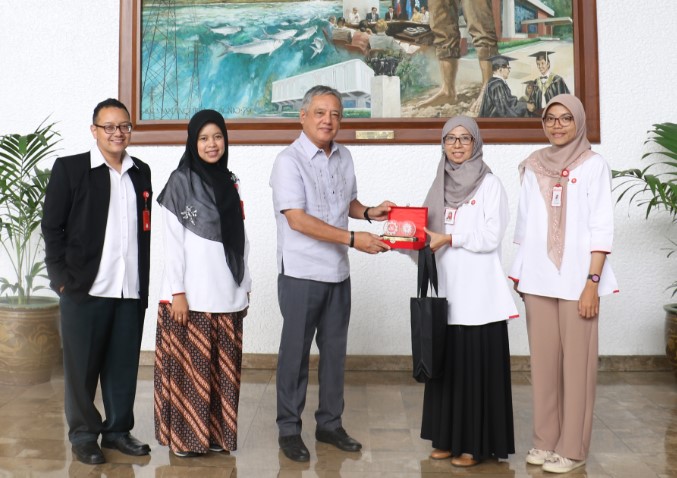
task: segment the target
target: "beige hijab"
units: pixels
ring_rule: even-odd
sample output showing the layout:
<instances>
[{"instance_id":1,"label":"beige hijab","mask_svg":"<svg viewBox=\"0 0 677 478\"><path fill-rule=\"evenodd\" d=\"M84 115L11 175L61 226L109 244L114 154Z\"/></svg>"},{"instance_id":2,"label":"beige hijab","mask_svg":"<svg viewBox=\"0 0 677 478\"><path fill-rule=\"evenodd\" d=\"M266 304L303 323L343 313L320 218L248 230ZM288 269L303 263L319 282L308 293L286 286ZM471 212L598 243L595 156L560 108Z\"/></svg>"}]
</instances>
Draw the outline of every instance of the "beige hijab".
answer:
<instances>
[{"instance_id":1,"label":"beige hijab","mask_svg":"<svg viewBox=\"0 0 677 478\"><path fill-rule=\"evenodd\" d=\"M536 151L519 165L520 176L522 179L525 168L533 171L536 175L540 191L546 206L548 217L548 239L547 244L548 256L558 269L560 269L564 250L564 240L566 228L567 190L570 175L562 175L564 170L570 172L596 153L591 152L591 146L586 136L586 121L585 112L582 104L578 98L569 94L562 94L554 97L547 104L542 115L543 120L550 107L555 104L560 104L569 110L573 117L576 130L574 139L563 146L557 146L553 145ZM558 184L562 187L561 206L557 207L552 206L553 188Z\"/></svg>"},{"instance_id":2,"label":"beige hijab","mask_svg":"<svg viewBox=\"0 0 677 478\"><path fill-rule=\"evenodd\" d=\"M479 188L486 174L491 173L490 169L483 160L483 143L478 125L472 118L465 116L457 116L448 120L443 128L441 137L442 153L436 176L433 182L424 202L424 206L428 207L428 227L437 232L444 230L444 207L450 207L456 208L472 197ZM460 164L453 163L447 159L444 150L444 137L457 126L463 126L474 139L472 154L469 159Z\"/></svg>"}]
</instances>

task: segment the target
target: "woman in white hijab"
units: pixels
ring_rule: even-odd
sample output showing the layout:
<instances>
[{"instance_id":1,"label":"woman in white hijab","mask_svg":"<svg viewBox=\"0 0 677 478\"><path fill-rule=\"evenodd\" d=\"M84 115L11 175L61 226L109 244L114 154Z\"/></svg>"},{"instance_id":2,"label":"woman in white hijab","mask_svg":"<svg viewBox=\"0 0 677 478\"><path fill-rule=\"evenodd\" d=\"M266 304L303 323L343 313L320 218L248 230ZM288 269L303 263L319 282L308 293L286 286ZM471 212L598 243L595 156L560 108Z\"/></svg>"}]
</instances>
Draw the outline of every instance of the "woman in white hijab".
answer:
<instances>
[{"instance_id":1,"label":"woman in white hijab","mask_svg":"<svg viewBox=\"0 0 677 478\"><path fill-rule=\"evenodd\" d=\"M460 116L450 119L444 126L441 137L442 155L436 176L424 203L429 209L427 233L437 261L440 295L448 299L445 363L443 378L426 382L425 389L421 437L432 441L432 459L450 458L454 466L472 466L487 458L506 458L515 451L511 391L510 362L507 321L518 316L506 276L500 262L500 248L509 217L507 196L500 181L483 161L482 140L476 121L468 117Z\"/></svg>"},{"instance_id":2,"label":"woman in white hijab","mask_svg":"<svg viewBox=\"0 0 677 478\"><path fill-rule=\"evenodd\" d=\"M613 210L610 169L605 160L593 151L586 137L585 110L576 96L565 94L556 96L549 101L542 115L545 134L552 145L535 152L520 165L522 182L514 242L520 245L510 275L525 303L531 358L534 415L533 444L526 457L527 463L541 466L547 472L565 473L584 465L589 451L597 374L599 297L617 291L616 279L606 259L612 248L613 232Z\"/></svg>"}]
</instances>

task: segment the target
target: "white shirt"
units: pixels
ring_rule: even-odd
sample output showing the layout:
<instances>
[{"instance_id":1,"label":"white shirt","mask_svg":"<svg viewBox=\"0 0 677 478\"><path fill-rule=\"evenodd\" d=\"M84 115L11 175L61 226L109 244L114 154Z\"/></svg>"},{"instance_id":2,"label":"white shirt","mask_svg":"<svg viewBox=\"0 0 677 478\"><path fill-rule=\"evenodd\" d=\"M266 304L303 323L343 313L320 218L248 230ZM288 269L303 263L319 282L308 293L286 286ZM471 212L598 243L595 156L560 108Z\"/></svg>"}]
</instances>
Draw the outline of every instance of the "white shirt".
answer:
<instances>
[{"instance_id":1,"label":"white shirt","mask_svg":"<svg viewBox=\"0 0 677 478\"><path fill-rule=\"evenodd\" d=\"M349 22L352 24L358 24L360 20L360 17L359 12L351 12L349 15Z\"/></svg>"},{"instance_id":2,"label":"white shirt","mask_svg":"<svg viewBox=\"0 0 677 478\"><path fill-rule=\"evenodd\" d=\"M510 276L519 281L519 290L524 293L570 300L579 300L588 276L592 251L611 252L613 239L613 201L611 191L611 173L608 165L601 155L594 155L570 172L567 194L566 228L564 240L564 251L559 271L547 255L547 237L548 223L545 202L539 188L535 172L526 169L522 183L514 241L520 246L510 272ZM598 290L600 297L618 291L618 285L607 256L602 272Z\"/></svg>"},{"instance_id":3,"label":"white shirt","mask_svg":"<svg viewBox=\"0 0 677 478\"><path fill-rule=\"evenodd\" d=\"M251 278L247 264L249 249L249 243L245 232L245 242L244 257L245 271L241 285L237 285L227 263L222 243L202 238L184 227L175 215L160 205L163 219L164 253L164 269L160 300L171 302L174 294L185 292L190 311L217 313L229 313L241 311L248 306L247 292L251 291Z\"/></svg>"},{"instance_id":4,"label":"white shirt","mask_svg":"<svg viewBox=\"0 0 677 478\"><path fill-rule=\"evenodd\" d=\"M300 137L278 155L272 169L270 180L273 196L274 211L277 224L277 252L278 272L291 277L334 283L341 282L349 277L348 246L318 240L292 229L282 211L290 209L300 209L326 223L338 228L347 229L350 203L358 196L353 161L348 149L334 142L329 156L309 140L303 132Z\"/></svg>"},{"instance_id":5,"label":"white shirt","mask_svg":"<svg viewBox=\"0 0 677 478\"><path fill-rule=\"evenodd\" d=\"M106 230L102 253L98 271L89 292L91 296L114 298L140 298L139 291L138 258L138 221L136 203L136 193L131 179L127 171L136 166L129 155L125 153L119 173L107 163L96 145L90 150L90 165L91 169L104 165L108 168L111 187Z\"/></svg>"},{"instance_id":6,"label":"white shirt","mask_svg":"<svg viewBox=\"0 0 677 478\"><path fill-rule=\"evenodd\" d=\"M448 325L477 326L518 317L518 312L513 299L509 283L500 262L500 247L509 219L509 207L506 193L499 179L492 174L487 174L479 188L472 198L458 208L454 224L445 224L445 234L452 234L452 247L444 247L436 252L440 296L446 296L448 303Z\"/></svg>"}]
</instances>

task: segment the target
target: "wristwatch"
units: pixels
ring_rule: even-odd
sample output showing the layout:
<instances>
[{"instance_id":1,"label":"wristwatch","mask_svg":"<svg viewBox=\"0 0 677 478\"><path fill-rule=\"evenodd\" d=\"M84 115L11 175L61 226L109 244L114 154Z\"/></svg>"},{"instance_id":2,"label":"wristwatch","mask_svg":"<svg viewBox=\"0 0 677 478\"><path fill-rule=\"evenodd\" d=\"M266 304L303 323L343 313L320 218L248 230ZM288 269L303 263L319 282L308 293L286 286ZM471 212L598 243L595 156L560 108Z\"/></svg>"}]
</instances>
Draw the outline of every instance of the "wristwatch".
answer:
<instances>
[{"instance_id":1,"label":"wristwatch","mask_svg":"<svg viewBox=\"0 0 677 478\"><path fill-rule=\"evenodd\" d=\"M596 274L589 274L587 277L587 279L592 281L594 283L599 283L600 279L600 275Z\"/></svg>"}]
</instances>

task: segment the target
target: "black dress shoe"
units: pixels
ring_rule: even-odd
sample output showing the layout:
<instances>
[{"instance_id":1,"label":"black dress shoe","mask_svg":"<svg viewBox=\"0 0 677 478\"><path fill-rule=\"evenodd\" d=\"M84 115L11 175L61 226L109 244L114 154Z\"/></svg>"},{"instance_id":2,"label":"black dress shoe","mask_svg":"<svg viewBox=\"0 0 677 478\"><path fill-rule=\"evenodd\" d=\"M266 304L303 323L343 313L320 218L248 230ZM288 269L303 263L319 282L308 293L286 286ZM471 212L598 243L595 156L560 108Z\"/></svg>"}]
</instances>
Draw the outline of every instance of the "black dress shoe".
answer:
<instances>
[{"instance_id":1,"label":"black dress shoe","mask_svg":"<svg viewBox=\"0 0 677 478\"><path fill-rule=\"evenodd\" d=\"M316 429L316 441L327 443L335 446L343 451L356 452L361 450L362 446L359 442L350 437L342 427L340 427L332 431Z\"/></svg>"},{"instance_id":2,"label":"black dress shoe","mask_svg":"<svg viewBox=\"0 0 677 478\"><path fill-rule=\"evenodd\" d=\"M299 433L298 435L284 436L279 437L278 441L279 445L285 456L291 460L299 462L307 462L310 458L310 454Z\"/></svg>"},{"instance_id":3,"label":"black dress shoe","mask_svg":"<svg viewBox=\"0 0 677 478\"><path fill-rule=\"evenodd\" d=\"M105 458L97 442L87 442L79 444L72 444L72 451L77 460L86 464L100 464L105 463Z\"/></svg>"},{"instance_id":4,"label":"black dress shoe","mask_svg":"<svg viewBox=\"0 0 677 478\"><path fill-rule=\"evenodd\" d=\"M149 445L142 443L130 434L126 434L115 439L102 439L102 447L105 448L116 449L125 454L135 456L142 456L150 454L150 449Z\"/></svg>"}]
</instances>

